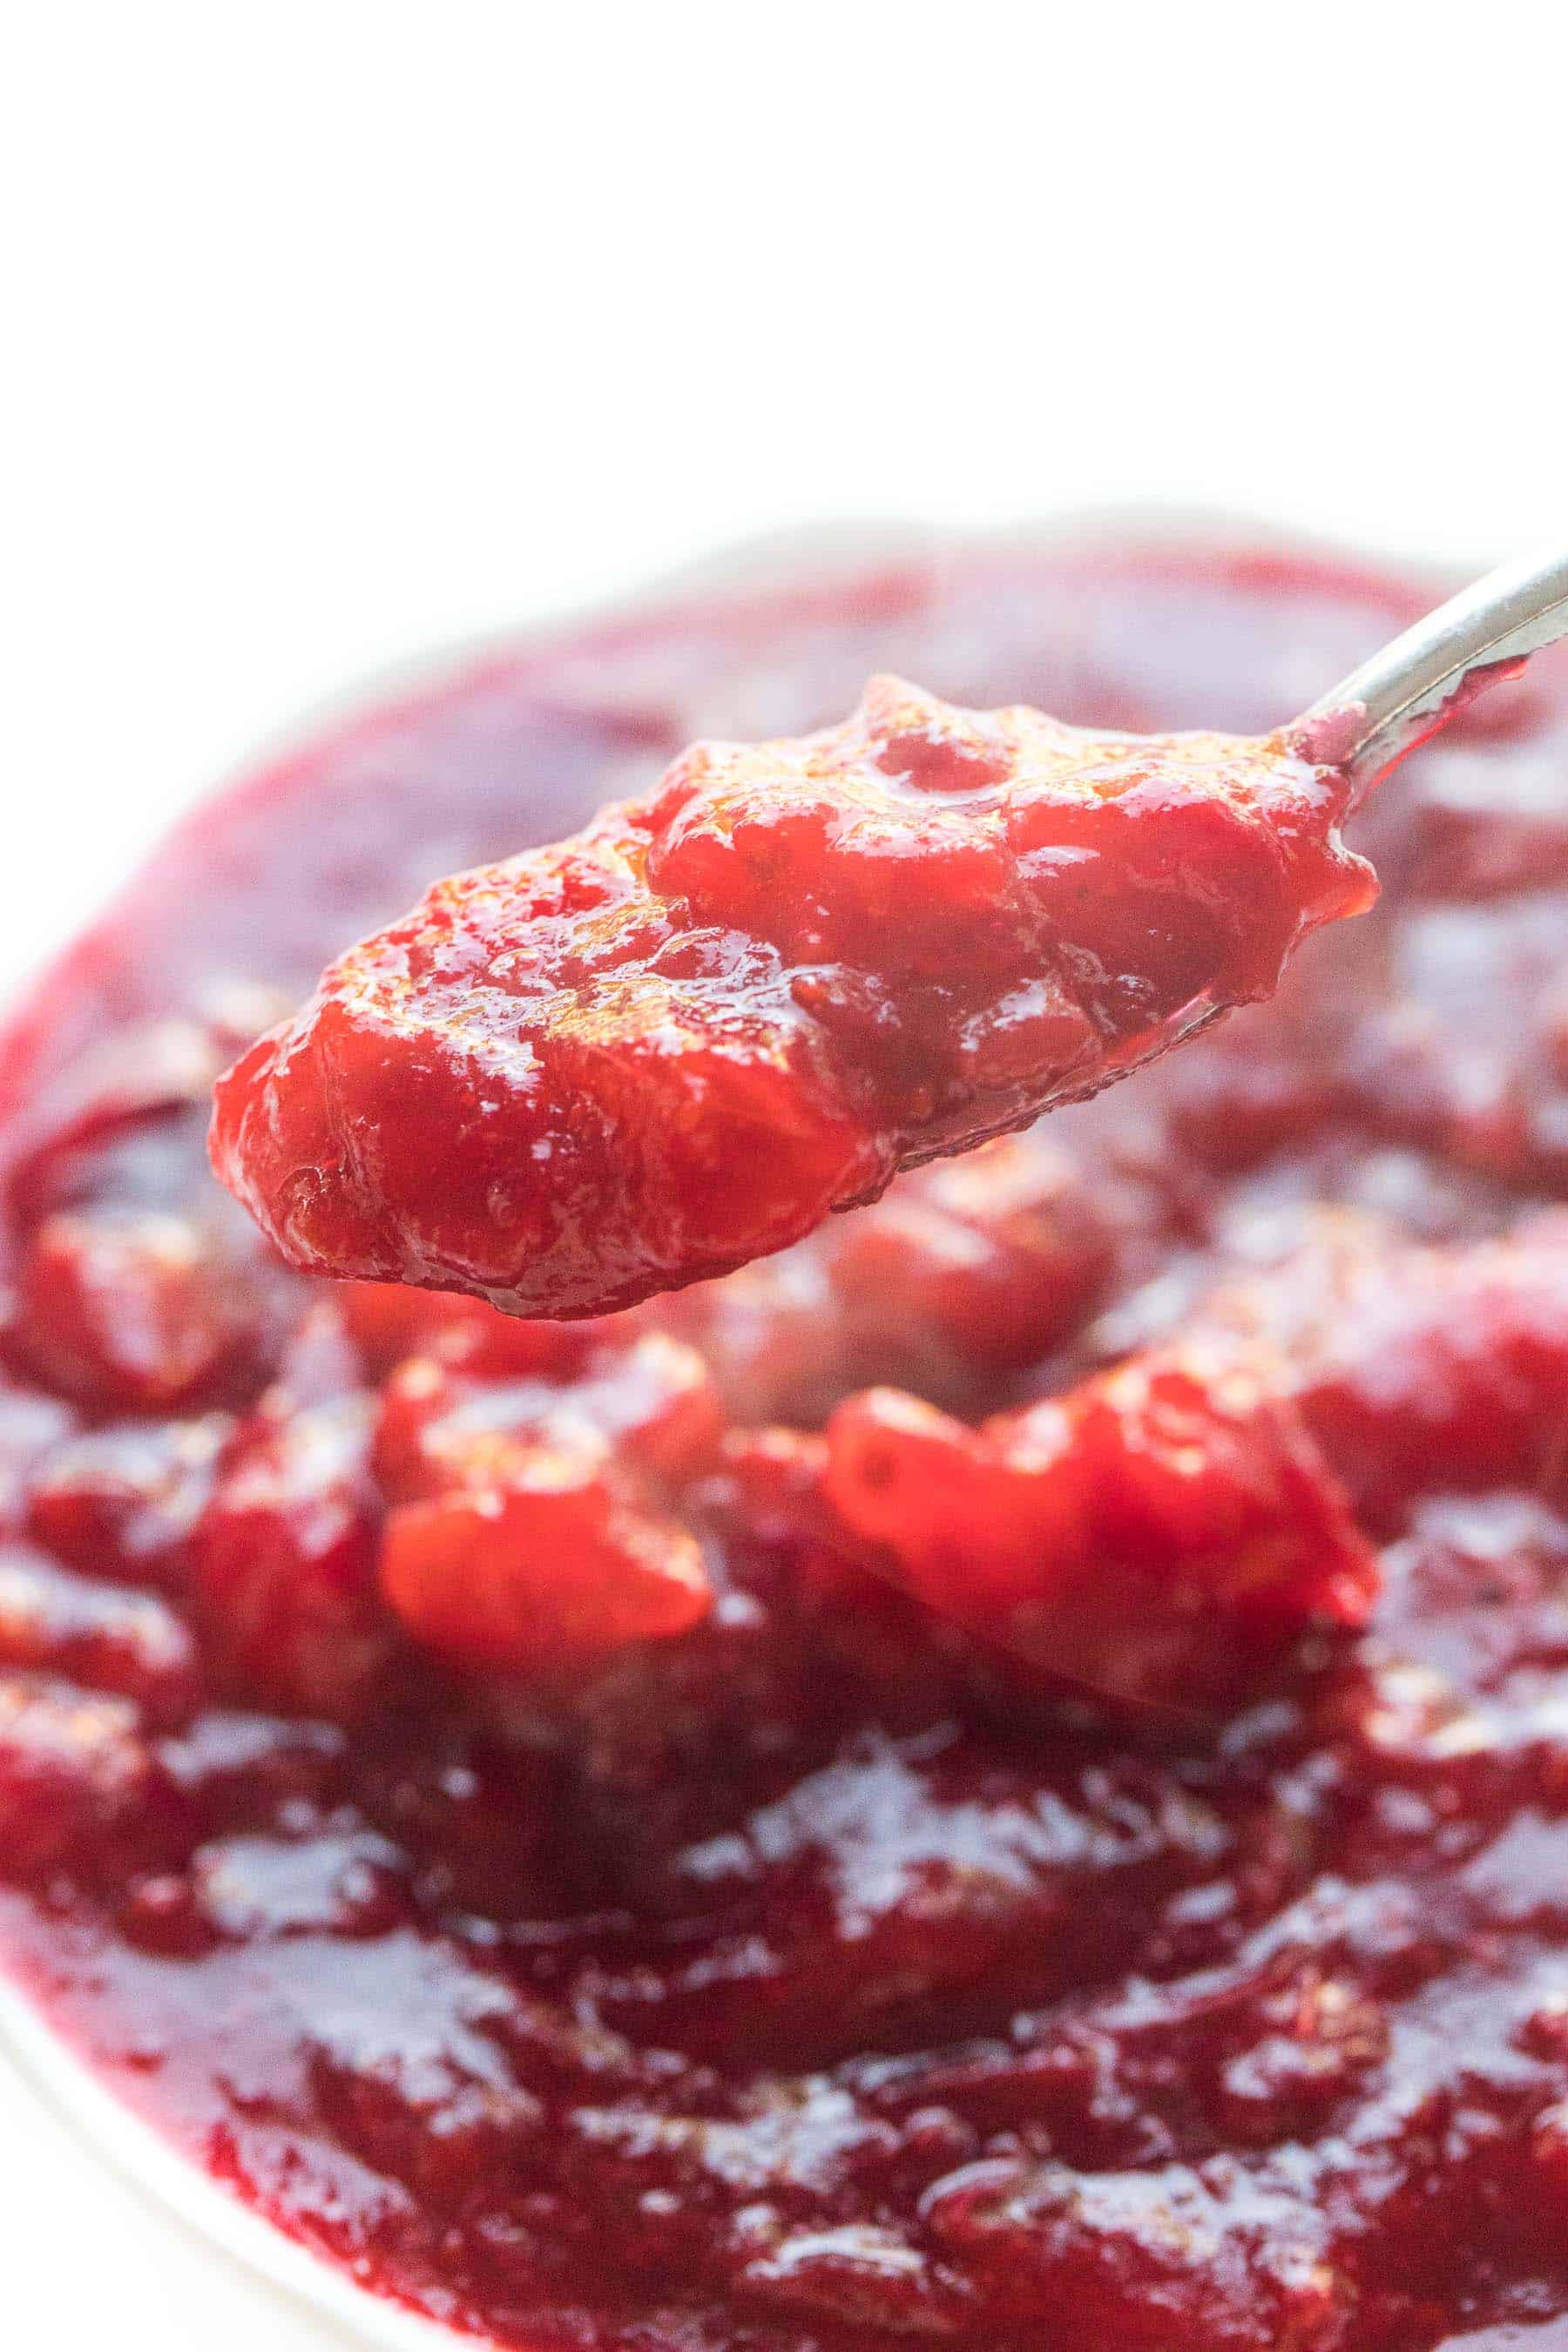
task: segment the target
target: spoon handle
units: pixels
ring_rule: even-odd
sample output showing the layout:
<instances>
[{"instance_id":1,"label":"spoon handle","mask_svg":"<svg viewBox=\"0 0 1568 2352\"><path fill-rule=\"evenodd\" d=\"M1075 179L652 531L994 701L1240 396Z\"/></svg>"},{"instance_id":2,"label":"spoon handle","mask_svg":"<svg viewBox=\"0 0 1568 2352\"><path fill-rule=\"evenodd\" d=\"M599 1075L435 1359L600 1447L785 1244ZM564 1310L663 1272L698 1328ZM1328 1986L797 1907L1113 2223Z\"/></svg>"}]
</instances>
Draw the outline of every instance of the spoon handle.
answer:
<instances>
[{"instance_id":1,"label":"spoon handle","mask_svg":"<svg viewBox=\"0 0 1568 2352\"><path fill-rule=\"evenodd\" d=\"M1414 746L1438 729L1474 696L1501 677L1516 675L1530 654L1568 634L1568 553L1559 549L1500 566L1418 621L1314 703L1290 731L1306 756L1342 766L1360 797Z\"/></svg>"}]
</instances>

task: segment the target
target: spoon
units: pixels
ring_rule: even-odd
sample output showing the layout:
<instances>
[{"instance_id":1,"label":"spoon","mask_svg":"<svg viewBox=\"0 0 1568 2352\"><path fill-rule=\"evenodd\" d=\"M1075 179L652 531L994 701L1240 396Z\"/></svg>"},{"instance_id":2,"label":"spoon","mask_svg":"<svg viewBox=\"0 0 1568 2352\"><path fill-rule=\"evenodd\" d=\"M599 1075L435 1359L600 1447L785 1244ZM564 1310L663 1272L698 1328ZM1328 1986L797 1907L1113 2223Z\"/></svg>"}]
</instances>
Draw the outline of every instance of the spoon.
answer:
<instances>
[{"instance_id":1,"label":"spoon","mask_svg":"<svg viewBox=\"0 0 1568 2352\"><path fill-rule=\"evenodd\" d=\"M1314 762L1337 766L1347 775L1358 801L1413 748L1436 731L1479 693L1521 670L1529 655L1568 635L1568 554L1558 549L1500 566L1413 625L1317 700L1288 730L1298 751Z\"/></svg>"},{"instance_id":2,"label":"spoon","mask_svg":"<svg viewBox=\"0 0 1568 2352\"><path fill-rule=\"evenodd\" d=\"M641 802L610 805L582 835L434 884L415 912L345 952L298 1014L259 1040L216 1086L212 1152L216 1172L300 1270L466 1290L523 1318L603 1315L778 1250L925 1160L963 1150L1123 1077L1232 1007L1268 996L1307 932L1371 904L1372 873L1338 837L1344 808L1475 694L1568 628L1568 553L1497 572L1401 636L1295 720L1256 739L1198 731L1143 739L1065 727L1025 708L971 713L892 678L875 679L849 719L794 741L698 746Z\"/></svg>"}]
</instances>

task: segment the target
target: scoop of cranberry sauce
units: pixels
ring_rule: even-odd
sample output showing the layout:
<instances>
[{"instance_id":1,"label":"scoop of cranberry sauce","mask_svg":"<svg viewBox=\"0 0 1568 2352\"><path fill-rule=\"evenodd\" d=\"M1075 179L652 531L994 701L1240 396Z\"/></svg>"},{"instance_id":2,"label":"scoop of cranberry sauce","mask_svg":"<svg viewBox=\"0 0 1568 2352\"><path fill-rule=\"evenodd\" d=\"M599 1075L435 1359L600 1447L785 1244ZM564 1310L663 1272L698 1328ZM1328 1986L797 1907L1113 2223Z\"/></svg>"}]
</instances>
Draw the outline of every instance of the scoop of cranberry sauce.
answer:
<instances>
[{"instance_id":1,"label":"scoop of cranberry sauce","mask_svg":"<svg viewBox=\"0 0 1568 2352\"><path fill-rule=\"evenodd\" d=\"M847 722L792 741L699 744L676 761L648 798L609 807L574 839L438 882L407 917L347 951L300 1012L256 1044L217 1086L213 1165L290 1261L304 1270L466 1291L521 1316L602 1314L783 1248L837 1210L875 1199L900 1169L972 1147L1121 1076L1229 1007L1268 995L1303 934L1372 903L1373 876L1338 838L1349 795L1342 775L1303 759L1285 736L1123 735L1073 729L1024 707L968 711L882 677Z\"/></svg>"}]
</instances>

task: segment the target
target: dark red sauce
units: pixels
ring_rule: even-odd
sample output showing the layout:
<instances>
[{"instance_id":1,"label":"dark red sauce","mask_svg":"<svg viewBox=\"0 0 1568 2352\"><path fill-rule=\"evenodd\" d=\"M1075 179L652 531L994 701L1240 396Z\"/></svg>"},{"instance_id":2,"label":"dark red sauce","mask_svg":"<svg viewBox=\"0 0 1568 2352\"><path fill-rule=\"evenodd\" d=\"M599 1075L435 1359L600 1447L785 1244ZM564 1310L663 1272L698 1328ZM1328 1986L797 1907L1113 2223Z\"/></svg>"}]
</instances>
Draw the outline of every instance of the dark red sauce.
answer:
<instances>
[{"instance_id":1,"label":"dark red sauce","mask_svg":"<svg viewBox=\"0 0 1568 2352\"><path fill-rule=\"evenodd\" d=\"M816 728L888 667L976 707L1024 700L1107 729L1261 728L1305 703L1426 599L1409 583L1262 547L975 551L798 591L760 588L529 647L347 729L202 813L23 1005L3 1044L6 1318L0 1427L0 1945L7 1971L115 2091L247 2201L381 2293L528 2352L1407 2352L1553 2342L1568 2306L1568 668L1545 657L1417 756L1353 831L1385 880L1371 919L1304 950L1280 994L1115 1092L962 1160L934 1163L780 1255L608 1320L540 1327L431 1292L319 1283L283 1265L205 1172L211 1083L346 937L391 920L433 874L494 860L648 790L685 741Z\"/></svg>"}]
</instances>

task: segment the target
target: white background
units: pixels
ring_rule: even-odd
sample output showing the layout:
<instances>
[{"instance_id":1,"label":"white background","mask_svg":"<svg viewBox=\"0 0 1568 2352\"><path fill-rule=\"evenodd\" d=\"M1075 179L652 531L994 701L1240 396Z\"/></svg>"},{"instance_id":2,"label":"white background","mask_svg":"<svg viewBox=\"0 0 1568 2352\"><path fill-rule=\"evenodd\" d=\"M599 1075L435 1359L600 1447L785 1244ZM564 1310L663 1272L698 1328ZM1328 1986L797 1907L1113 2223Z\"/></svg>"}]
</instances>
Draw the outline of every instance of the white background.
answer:
<instances>
[{"instance_id":1,"label":"white background","mask_svg":"<svg viewBox=\"0 0 1568 2352\"><path fill-rule=\"evenodd\" d=\"M1096 5L581 5L511 0L201 0L53 4L21 10L0 65L0 519L5 844L0 977L7 980L100 896L165 816L314 700L407 653L610 591L755 529L842 514L1001 520L1108 498L1213 502L1437 553L1497 553L1565 529L1562 12L1552 6ZM5 2343L186 2351L335 2344L100 2176L19 2088L0 2084Z\"/></svg>"}]
</instances>

